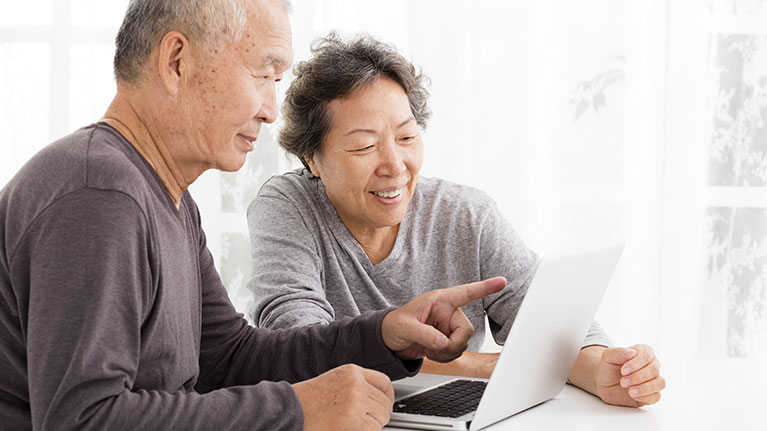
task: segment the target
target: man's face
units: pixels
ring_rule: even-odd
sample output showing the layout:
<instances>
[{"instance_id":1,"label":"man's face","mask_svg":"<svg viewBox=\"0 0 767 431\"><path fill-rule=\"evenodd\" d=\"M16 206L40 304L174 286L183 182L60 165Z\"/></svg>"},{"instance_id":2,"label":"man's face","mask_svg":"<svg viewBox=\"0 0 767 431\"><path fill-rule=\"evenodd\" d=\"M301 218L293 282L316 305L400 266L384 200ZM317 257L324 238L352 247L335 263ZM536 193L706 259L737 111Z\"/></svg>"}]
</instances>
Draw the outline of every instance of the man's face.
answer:
<instances>
[{"instance_id":1,"label":"man's face","mask_svg":"<svg viewBox=\"0 0 767 431\"><path fill-rule=\"evenodd\" d=\"M186 123L191 130L181 132L194 141L187 143L195 148L190 152L196 160L186 161L191 163L202 162L206 169L211 168L227 171L235 171L243 166L248 152L252 151L262 123L271 123L276 119L277 113L275 86L292 61L291 37L289 20L280 0L255 0L248 3L248 23L240 40L216 50L196 55L195 69L189 76L188 88L189 93L182 108L185 113Z\"/></svg>"}]
</instances>

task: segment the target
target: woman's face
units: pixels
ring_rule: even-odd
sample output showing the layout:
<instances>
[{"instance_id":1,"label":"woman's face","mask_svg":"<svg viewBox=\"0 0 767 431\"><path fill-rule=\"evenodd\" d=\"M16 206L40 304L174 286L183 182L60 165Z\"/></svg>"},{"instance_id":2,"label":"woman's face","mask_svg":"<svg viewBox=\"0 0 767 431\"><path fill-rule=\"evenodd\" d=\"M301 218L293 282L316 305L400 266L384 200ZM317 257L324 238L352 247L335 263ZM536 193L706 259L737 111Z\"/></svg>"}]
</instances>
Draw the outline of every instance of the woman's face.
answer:
<instances>
[{"instance_id":1,"label":"woman's face","mask_svg":"<svg viewBox=\"0 0 767 431\"><path fill-rule=\"evenodd\" d=\"M362 87L346 98L333 100L329 104L332 123L320 152L308 161L312 173L323 181L329 198L345 224L352 232L396 226L402 221L414 192L423 159L423 146L421 136L404 90L400 85L390 78L382 78L369 85Z\"/></svg>"}]
</instances>

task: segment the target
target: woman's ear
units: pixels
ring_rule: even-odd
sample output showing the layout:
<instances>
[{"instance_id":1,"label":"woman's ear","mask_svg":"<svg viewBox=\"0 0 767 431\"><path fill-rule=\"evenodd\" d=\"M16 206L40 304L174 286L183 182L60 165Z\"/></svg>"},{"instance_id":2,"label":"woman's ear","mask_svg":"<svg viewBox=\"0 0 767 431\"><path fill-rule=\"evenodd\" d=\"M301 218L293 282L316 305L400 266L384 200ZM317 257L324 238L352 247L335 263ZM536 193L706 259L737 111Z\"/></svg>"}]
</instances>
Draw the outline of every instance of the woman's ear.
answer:
<instances>
[{"instance_id":1,"label":"woman's ear","mask_svg":"<svg viewBox=\"0 0 767 431\"><path fill-rule=\"evenodd\" d=\"M320 171L318 168L316 161L317 155L316 153L304 159L311 172L315 177L320 178L321 178Z\"/></svg>"}]
</instances>

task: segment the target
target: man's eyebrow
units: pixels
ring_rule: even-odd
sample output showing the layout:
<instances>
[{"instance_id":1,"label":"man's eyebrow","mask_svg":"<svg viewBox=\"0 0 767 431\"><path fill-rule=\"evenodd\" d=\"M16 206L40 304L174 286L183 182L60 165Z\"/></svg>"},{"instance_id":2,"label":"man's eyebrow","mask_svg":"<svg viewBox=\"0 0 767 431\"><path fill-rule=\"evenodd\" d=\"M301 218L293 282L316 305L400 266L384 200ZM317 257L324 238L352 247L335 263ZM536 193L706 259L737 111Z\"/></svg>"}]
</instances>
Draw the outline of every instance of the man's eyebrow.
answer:
<instances>
[{"instance_id":1,"label":"man's eyebrow","mask_svg":"<svg viewBox=\"0 0 767 431\"><path fill-rule=\"evenodd\" d=\"M279 67L283 65L284 65L285 61L281 58L273 55L267 55L264 59L263 65L266 66L272 66Z\"/></svg>"}]
</instances>

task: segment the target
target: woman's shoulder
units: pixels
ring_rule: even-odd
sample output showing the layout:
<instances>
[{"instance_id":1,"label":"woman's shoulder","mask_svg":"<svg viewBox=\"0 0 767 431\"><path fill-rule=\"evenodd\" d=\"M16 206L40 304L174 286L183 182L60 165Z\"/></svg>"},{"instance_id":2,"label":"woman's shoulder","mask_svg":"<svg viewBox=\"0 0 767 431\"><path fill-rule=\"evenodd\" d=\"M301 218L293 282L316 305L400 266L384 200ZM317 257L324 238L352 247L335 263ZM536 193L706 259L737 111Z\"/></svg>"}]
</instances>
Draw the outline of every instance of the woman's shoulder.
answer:
<instances>
[{"instance_id":1,"label":"woman's shoulder","mask_svg":"<svg viewBox=\"0 0 767 431\"><path fill-rule=\"evenodd\" d=\"M266 180L262 186L258 194L281 193L290 196L306 191L311 190L313 186L313 180L317 179L305 168L301 167L281 174L275 175Z\"/></svg>"},{"instance_id":2,"label":"woman's shoulder","mask_svg":"<svg viewBox=\"0 0 767 431\"><path fill-rule=\"evenodd\" d=\"M316 182L320 180L315 177L305 168L300 168L273 176L264 182L255 198L250 204L248 210L249 213L260 207L272 207L284 205L294 206L301 211L312 211L318 204L318 195Z\"/></svg>"},{"instance_id":3,"label":"woman's shoulder","mask_svg":"<svg viewBox=\"0 0 767 431\"><path fill-rule=\"evenodd\" d=\"M416 192L421 203L426 205L445 209L452 208L462 210L472 209L481 211L489 209L495 206L495 202L485 191L468 185L456 183L445 179L435 178L420 177Z\"/></svg>"}]
</instances>

